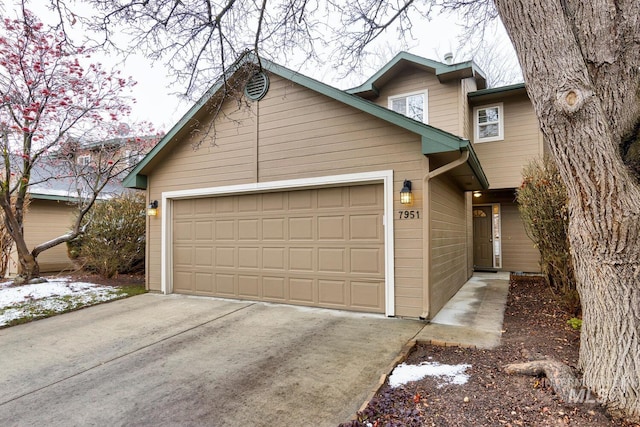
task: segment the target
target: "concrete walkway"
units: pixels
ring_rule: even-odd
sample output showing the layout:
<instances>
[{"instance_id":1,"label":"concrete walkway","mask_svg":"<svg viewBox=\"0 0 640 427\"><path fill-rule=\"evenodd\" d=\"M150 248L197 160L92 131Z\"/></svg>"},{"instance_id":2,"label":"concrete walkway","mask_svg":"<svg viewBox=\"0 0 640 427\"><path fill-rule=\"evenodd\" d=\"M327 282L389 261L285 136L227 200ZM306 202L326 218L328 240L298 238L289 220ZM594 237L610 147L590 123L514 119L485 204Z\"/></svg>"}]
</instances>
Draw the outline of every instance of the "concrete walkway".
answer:
<instances>
[{"instance_id":1,"label":"concrete walkway","mask_svg":"<svg viewBox=\"0 0 640 427\"><path fill-rule=\"evenodd\" d=\"M489 349L499 345L502 332L503 318L509 287L509 272L500 272L498 273L475 273L472 277L415 338L419 342L440 345L484 348Z\"/></svg>"}]
</instances>

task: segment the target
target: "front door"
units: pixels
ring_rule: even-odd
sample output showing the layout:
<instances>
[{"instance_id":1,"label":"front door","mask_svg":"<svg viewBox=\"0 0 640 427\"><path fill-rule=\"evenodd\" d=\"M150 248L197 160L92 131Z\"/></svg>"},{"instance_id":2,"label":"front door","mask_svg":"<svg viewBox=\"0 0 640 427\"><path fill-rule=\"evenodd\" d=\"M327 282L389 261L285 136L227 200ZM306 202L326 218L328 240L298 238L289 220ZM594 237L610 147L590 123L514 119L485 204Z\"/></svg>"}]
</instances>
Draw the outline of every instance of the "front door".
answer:
<instances>
[{"instance_id":1,"label":"front door","mask_svg":"<svg viewBox=\"0 0 640 427\"><path fill-rule=\"evenodd\" d=\"M487 268L493 268L493 260L492 219L492 210L491 206L473 206L473 229L474 267Z\"/></svg>"}]
</instances>

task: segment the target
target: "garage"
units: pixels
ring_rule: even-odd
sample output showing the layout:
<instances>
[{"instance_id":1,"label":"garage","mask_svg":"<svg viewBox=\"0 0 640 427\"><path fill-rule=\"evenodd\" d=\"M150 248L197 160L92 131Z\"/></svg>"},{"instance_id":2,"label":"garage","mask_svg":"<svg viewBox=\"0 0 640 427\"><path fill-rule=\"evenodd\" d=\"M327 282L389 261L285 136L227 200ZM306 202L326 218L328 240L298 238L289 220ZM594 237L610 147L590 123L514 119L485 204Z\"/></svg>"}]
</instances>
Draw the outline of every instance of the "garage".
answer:
<instances>
[{"instance_id":1,"label":"garage","mask_svg":"<svg viewBox=\"0 0 640 427\"><path fill-rule=\"evenodd\" d=\"M171 226L173 291L177 293L252 300L381 313L385 313L385 289L384 192L383 184L372 184L193 198L173 200Z\"/></svg>"}]
</instances>

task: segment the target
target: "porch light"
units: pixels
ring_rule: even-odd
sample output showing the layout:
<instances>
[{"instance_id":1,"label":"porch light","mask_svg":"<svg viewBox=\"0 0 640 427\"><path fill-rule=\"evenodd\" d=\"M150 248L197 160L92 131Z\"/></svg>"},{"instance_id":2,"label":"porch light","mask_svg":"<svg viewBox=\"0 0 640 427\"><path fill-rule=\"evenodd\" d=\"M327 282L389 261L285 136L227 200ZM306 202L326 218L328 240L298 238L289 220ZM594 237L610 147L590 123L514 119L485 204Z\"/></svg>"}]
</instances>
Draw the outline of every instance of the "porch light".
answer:
<instances>
[{"instance_id":1,"label":"porch light","mask_svg":"<svg viewBox=\"0 0 640 427\"><path fill-rule=\"evenodd\" d=\"M411 189L411 181L409 180L404 180L403 187L400 193L400 201L402 205L411 205L413 202L413 195Z\"/></svg>"},{"instance_id":2,"label":"porch light","mask_svg":"<svg viewBox=\"0 0 640 427\"><path fill-rule=\"evenodd\" d=\"M474 191L473 193L473 197L478 198L482 196L482 193L479 191Z\"/></svg>"},{"instance_id":3,"label":"porch light","mask_svg":"<svg viewBox=\"0 0 640 427\"><path fill-rule=\"evenodd\" d=\"M159 201L155 200L148 205L147 210L147 216L157 216L158 206L158 202Z\"/></svg>"}]
</instances>

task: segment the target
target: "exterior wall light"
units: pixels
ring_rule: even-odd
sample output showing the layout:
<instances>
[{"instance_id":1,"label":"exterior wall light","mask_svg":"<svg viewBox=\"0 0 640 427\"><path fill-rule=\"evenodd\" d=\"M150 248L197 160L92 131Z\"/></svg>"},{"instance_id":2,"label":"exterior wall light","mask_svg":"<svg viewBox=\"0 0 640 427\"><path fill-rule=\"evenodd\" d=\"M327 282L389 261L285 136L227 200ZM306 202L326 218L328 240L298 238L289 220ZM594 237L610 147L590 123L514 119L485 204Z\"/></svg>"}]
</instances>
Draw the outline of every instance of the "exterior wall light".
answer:
<instances>
[{"instance_id":1,"label":"exterior wall light","mask_svg":"<svg viewBox=\"0 0 640 427\"><path fill-rule=\"evenodd\" d=\"M400 193L400 203L403 205L411 205L413 202L413 195L411 189L411 181L409 180L404 180L403 187Z\"/></svg>"},{"instance_id":2,"label":"exterior wall light","mask_svg":"<svg viewBox=\"0 0 640 427\"><path fill-rule=\"evenodd\" d=\"M474 191L473 193L473 197L478 198L482 196L482 193L479 191Z\"/></svg>"},{"instance_id":3,"label":"exterior wall light","mask_svg":"<svg viewBox=\"0 0 640 427\"><path fill-rule=\"evenodd\" d=\"M159 201L155 200L148 205L147 210L147 216L157 216L158 210L158 202Z\"/></svg>"}]
</instances>

